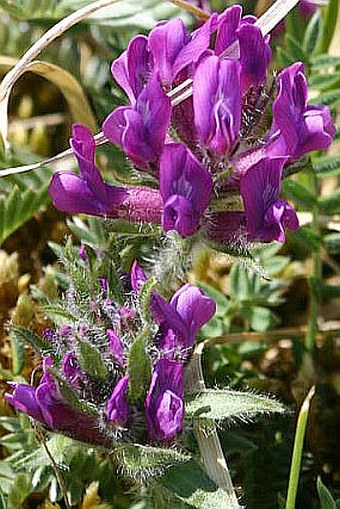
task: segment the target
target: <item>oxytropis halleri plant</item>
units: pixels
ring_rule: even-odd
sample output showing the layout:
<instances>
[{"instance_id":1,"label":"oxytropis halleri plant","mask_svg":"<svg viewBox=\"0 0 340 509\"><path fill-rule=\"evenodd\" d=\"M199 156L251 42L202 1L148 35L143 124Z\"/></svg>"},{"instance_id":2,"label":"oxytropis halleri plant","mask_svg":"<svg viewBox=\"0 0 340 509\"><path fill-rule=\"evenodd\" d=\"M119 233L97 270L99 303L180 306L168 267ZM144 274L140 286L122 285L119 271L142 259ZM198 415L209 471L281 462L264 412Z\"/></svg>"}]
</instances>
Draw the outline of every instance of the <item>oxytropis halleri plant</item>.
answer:
<instances>
[{"instance_id":1,"label":"oxytropis halleri plant","mask_svg":"<svg viewBox=\"0 0 340 509\"><path fill-rule=\"evenodd\" d=\"M117 187L104 182L94 162L95 145L91 134L83 126L75 125L71 144L80 166L80 176L70 172L58 172L53 177L49 192L56 207L69 213L81 212L115 218L160 223L165 231L175 230L183 238L197 234L206 241L223 249L250 241L285 241L285 229L297 229L299 224L295 210L279 195L281 182L289 167L311 151L327 149L336 131L328 107L307 104L308 89L303 64L298 62L283 70L275 80L267 80L271 53L268 36L263 37L252 16L242 16L242 8L235 4L219 15L215 13L199 28L189 35L181 18L159 23L148 36L138 35L131 40L126 51L112 64L112 75L128 96L129 105L116 108L103 123L103 131L108 139L121 147L134 168L153 185Z\"/></svg>"},{"instance_id":2,"label":"oxytropis halleri plant","mask_svg":"<svg viewBox=\"0 0 340 509\"><path fill-rule=\"evenodd\" d=\"M46 331L44 335L45 351L42 362L42 376L36 386L13 382L14 391L6 396L8 402L51 430L88 443L112 448L117 441L160 444L172 442L182 430L184 415L184 374L198 331L215 313L215 303L199 289L188 284L181 287L168 302L151 288L151 280L147 281L142 269L134 262L130 275L124 275L123 285L125 289L123 306L112 300L108 280L101 276L92 288L92 297L81 297L71 283L65 299L70 314L76 313L69 323ZM88 264L86 252L83 248L77 265Z\"/></svg>"}]
</instances>

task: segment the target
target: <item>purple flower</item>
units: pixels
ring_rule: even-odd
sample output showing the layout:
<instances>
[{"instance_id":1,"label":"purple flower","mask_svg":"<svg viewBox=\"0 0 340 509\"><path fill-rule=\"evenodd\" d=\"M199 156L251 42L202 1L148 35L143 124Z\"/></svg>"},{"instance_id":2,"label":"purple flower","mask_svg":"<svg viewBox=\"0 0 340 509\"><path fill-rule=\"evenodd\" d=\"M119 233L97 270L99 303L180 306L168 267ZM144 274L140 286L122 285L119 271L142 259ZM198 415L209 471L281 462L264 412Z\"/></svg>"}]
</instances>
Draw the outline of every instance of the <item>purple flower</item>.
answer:
<instances>
[{"instance_id":1,"label":"purple flower","mask_svg":"<svg viewBox=\"0 0 340 509\"><path fill-rule=\"evenodd\" d=\"M296 63L282 71L278 77L278 95L273 105L273 116L272 137L273 143L269 150L272 155L288 155L292 159L297 159L309 152L315 150L324 150L328 148L336 132L328 106L307 106L308 87L306 79L303 73L304 67L303 63Z\"/></svg>"},{"instance_id":2,"label":"purple flower","mask_svg":"<svg viewBox=\"0 0 340 509\"><path fill-rule=\"evenodd\" d=\"M43 364L44 374L37 388L24 384L10 384L14 386L14 393L5 395L7 401L14 407L28 415L53 431L59 432L77 440L97 445L107 445L107 439L105 435L99 431L99 417L86 414L71 406L65 399L61 393L58 384L52 375L47 371L53 364L50 358L46 358Z\"/></svg>"},{"instance_id":3,"label":"purple flower","mask_svg":"<svg viewBox=\"0 0 340 509\"><path fill-rule=\"evenodd\" d=\"M118 335L117 335L113 329L107 329L107 334L109 341L109 348L112 355L119 365L123 366L124 364L124 350L122 342Z\"/></svg>"},{"instance_id":4,"label":"purple flower","mask_svg":"<svg viewBox=\"0 0 340 509\"><path fill-rule=\"evenodd\" d=\"M53 175L49 189L49 193L56 208L71 214L80 213L126 219L132 221L143 221L159 223L161 217L163 206L161 195L155 190L138 186L122 188L104 183L99 171L94 162L95 144L93 136L88 129L76 123L73 127L73 137L70 143L78 160L80 171L80 175L70 172L58 172Z\"/></svg>"},{"instance_id":5,"label":"purple flower","mask_svg":"<svg viewBox=\"0 0 340 509\"><path fill-rule=\"evenodd\" d=\"M49 189L49 193L56 208L71 213L76 213L80 212L87 213L94 215L111 215L114 210L123 202L126 196L126 192L124 189L109 185L104 183L94 161L95 151L95 143L92 134L83 125L75 124L73 127L73 138L69 141L78 161L80 172L80 176L70 172L58 172L53 175Z\"/></svg>"},{"instance_id":6,"label":"purple flower","mask_svg":"<svg viewBox=\"0 0 340 509\"><path fill-rule=\"evenodd\" d=\"M176 230L183 238L191 235L198 229L202 215L209 203L212 190L212 178L208 171L204 167L183 144L177 143L166 145L160 163L160 190L164 203L164 210L162 218L162 224L165 231Z\"/></svg>"},{"instance_id":7,"label":"purple flower","mask_svg":"<svg viewBox=\"0 0 340 509\"><path fill-rule=\"evenodd\" d=\"M240 65L237 61L231 60L221 60L216 56L212 56L205 59L198 67L194 78L193 93L195 124L198 137L203 146L211 151L218 157L222 157L232 150L239 133L241 122L241 99L240 76Z\"/></svg>"},{"instance_id":8,"label":"purple flower","mask_svg":"<svg viewBox=\"0 0 340 509\"><path fill-rule=\"evenodd\" d=\"M210 36L216 26L217 16L213 14L208 21L190 35L188 34L183 21L179 18L174 19L167 22L160 22L150 33L148 39L148 46L153 56L154 64L154 70L158 75L162 84L167 88L170 88L178 73L184 69L189 65L197 64L204 52L208 49L210 42Z\"/></svg>"},{"instance_id":9,"label":"purple flower","mask_svg":"<svg viewBox=\"0 0 340 509\"><path fill-rule=\"evenodd\" d=\"M298 218L294 209L286 202L279 198L279 193L282 176L282 171L286 158L279 157L275 158L264 158L250 168L241 179L240 185L247 221L247 231L249 239L267 242L275 240L283 243L285 239L285 228L296 230L299 226Z\"/></svg>"},{"instance_id":10,"label":"purple flower","mask_svg":"<svg viewBox=\"0 0 340 509\"><path fill-rule=\"evenodd\" d=\"M153 69L153 62L152 55L148 49L148 40L146 36L138 35L132 39L129 43L127 50L123 52L121 56L112 63L111 70L113 76L117 82L125 91L132 105L133 105L143 89Z\"/></svg>"},{"instance_id":11,"label":"purple flower","mask_svg":"<svg viewBox=\"0 0 340 509\"><path fill-rule=\"evenodd\" d=\"M110 422L115 425L120 426L125 426L129 420L130 414L130 409L127 400L127 394L129 381L129 377L130 376L126 375L118 381L107 403L106 410L107 417Z\"/></svg>"},{"instance_id":12,"label":"purple flower","mask_svg":"<svg viewBox=\"0 0 340 509\"><path fill-rule=\"evenodd\" d=\"M145 401L145 413L149 440L160 442L168 442L175 438L182 430L184 414L184 405L183 401L184 395L184 368L182 363L174 361L165 358L157 361L152 374L150 386Z\"/></svg>"},{"instance_id":13,"label":"purple flower","mask_svg":"<svg viewBox=\"0 0 340 509\"><path fill-rule=\"evenodd\" d=\"M262 84L265 81L266 77L267 68L271 58L271 51L268 43L268 39L263 37L260 29L252 24L243 23L237 31L238 41L239 39L241 72L241 85L242 95L246 93L251 87L256 88Z\"/></svg>"},{"instance_id":14,"label":"purple flower","mask_svg":"<svg viewBox=\"0 0 340 509\"><path fill-rule=\"evenodd\" d=\"M253 25L257 18L250 16L246 16L242 18L242 7L238 5L234 5L227 9L219 16L217 33L215 47L215 54L220 57L223 55L236 60L240 60L241 70L241 83L242 95L251 87L257 88L266 79L266 72L271 56L268 37L263 37L260 29Z\"/></svg>"},{"instance_id":15,"label":"purple flower","mask_svg":"<svg viewBox=\"0 0 340 509\"><path fill-rule=\"evenodd\" d=\"M146 276L144 272L138 264L136 260L135 260L132 265L130 273L130 278L132 290L137 293L139 292L147 280Z\"/></svg>"},{"instance_id":16,"label":"purple flower","mask_svg":"<svg viewBox=\"0 0 340 509\"><path fill-rule=\"evenodd\" d=\"M170 358L177 356L182 359L186 360L195 341L196 336L200 328L214 316L216 309L215 301L204 295L202 290L187 283L177 291L169 302L154 292L151 301L151 312L154 319L160 326L156 339L156 343L162 354Z\"/></svg>"},{"instance_id":17,"label":"purple flower","mask_svg":"<svg viewBox=\"0 0 340 509\"><path fill-rule=\"evenodd\" d=\"M85 379L85 375L80 368L78 361L74 352L69 352L64 355L62 362L62 371L64 376L68 381L73 388L77 388L80 382Z\"/></svg>"},{"instance_id":18,"label":"purple flower","mask_svg":"<svg viewBox=\"0 0 340 509\"><path fill-rule=\"evenodd\" d=\"M133 106L126 106L120 107L115 110L107 117L102 126L104 134L114 143L122 147L125 153L138 168L153 173L157 173L157 164L163 149L166 134L169 126L171 114L171 106L169 98L167 97L155 75L153 75L150 79Z\"/></svg>"}]
</instances>

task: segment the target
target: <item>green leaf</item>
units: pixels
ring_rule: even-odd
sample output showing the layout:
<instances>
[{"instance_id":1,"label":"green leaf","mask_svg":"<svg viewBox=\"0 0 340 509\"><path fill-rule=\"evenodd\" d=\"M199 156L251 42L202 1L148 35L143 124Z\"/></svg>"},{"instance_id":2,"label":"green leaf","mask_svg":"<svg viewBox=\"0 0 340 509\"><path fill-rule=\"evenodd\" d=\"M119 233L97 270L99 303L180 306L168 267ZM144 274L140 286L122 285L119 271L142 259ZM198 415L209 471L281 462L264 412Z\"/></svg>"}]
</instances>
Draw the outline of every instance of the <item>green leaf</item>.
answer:
<instances>
[{"instance_id":1,"label":"green leaf","mask_svg":"<svg viewBox=\"0 0 340 509\"><path fill-rule=\"evenodd\" d=\"M0 509L7 509L7 505L4 493L0 485Z\"/></svg>"},{"instance_id":2,"label":"green leaf","mask_svg":"<svg viewBox=\"0 0 340 509\"><path fill-rule=\"evenodd\" d=\"M280 322L276 314L268 308L260 306L243 307L240 313L248 322L251 329L258 332L263 332L273 328Z\"/></svg>"},{"instance_id":3,"label":"green leaf","mask_svg":"<svg viewBox=\"0 0 340 509\"><path fill-rule=\"evenodd\" d=\"M108 375L108 371L99 351L87 341L79 341L78 345L79 349L79 358L80 364L83 370L92 378L104 381Z\"/></svg>"},{"instance_id":4,"label":"green leaf","mask_svg":"<svg viewBox=\"0 0 340 509\"><path fill-rule=\"evenodd\" d=\"M219 421L228 420L232 422L238 419L244 420L249 419L262 414L277 413L285 413L286 409L282 404L275 400L265 396L250 393L231 390L206 390L199 393L187 393L185 397L185 417L189 419L210 420Z\"/></svg>"},{"instance_id":5,"label":"green leaf","mask_svg":"<svg viewBox=\"0 0 340 509\"><path fill-rule=\"evenodd\" d=\"M328 68L332 67L336 68L340 67L340 57L338 56L332 56L327 54L323 54L312 58L311 61L312 66L317 69Z\"/></svg>"},{"instance_id":6,"label":"green leaf","mask_svg":"<svg viewBox=\"0 0 340 509\"><path fill-rule=\"evenodd\" d=\"M226 491L219 489L216 485L207 475L199 464L194 459L189 462L170 468L166 475L159 480L159 483L167 489L169 493L189 506L199 509L240 509L239 505L237 507L230 501ZM173 503L170 507L177 507Z\"/></svg>"},{"instance_id":7,"label":"green leaf","mask_svg":"<svg viewBox=\"0 0 340 509\"><path fill-rule=\"evenodd\" d=\"M116 448L115 451L119 464L125 473L135 479L145 479L151 476L160 476L164 474L168 468L179 463L190 461L190 456L188 455L170 448L160 448L140 445L138 444L132 444L130 445L123 445Z\"/></svg>"},{"instance_id":8,"label":"green leaf","mask_svg":"<svg viewBox=\"0 0 340 509\"><path fill-rule=\"evenodd\" d=\"M317 158L313 163L313 167L315 171L317 176L321 178L327 177L331 177L340 175L340 156L326 156L328 157Z\"/></svg>"},{"instance_id":9,"label":"green leaf","mask_svg":"<svg viewBox=\"0 0 340 509\"><path fill-rule=\"evenodd\" d=\"M157 282L155 278L149 278L143 285L140 291L139 292L139 298L140 306L142 313L145 322L150 322L150 300L153 292L157 284Z\"/></svg>"},{"instance_id":10,"label":"green leaf","mask_svg":"<svg viewBox=\"0 0 340 509\"><path fill-rule=\"evenodd\" d=\"M322 34L322 38L319 46L317 49L318 53L322 54L327 52L335 31L337 19L339 8L338 0L328 0L327 6L324 12L324 29Z\"/></svg>"},{"instance_id":11,"label":"green leaf","mask_svg":"<svg viewBox=\"0 0 340 509\"><path fill-rule=\"evenodd\" d=\"M340 91L339 89L337 90L331 90L324 92L321 93L315 97L311 98L310 103L313 104L323 104L327 105L331 108L335 108L340 102Z\"/></svg>"},{"instance_id":12,"label":"green leaf","mask_svg":"<svg viewBox=\"0 0 340 509\"><path fill-rule=\"evenodd\" d=\"M23 342L21 337L15 333L11 332L9 336L10 337L12 353L12 367L13 375L17 376L21 373L24 368L25 364L25 350Z\"/></svg>"},{"instance_id":13,"label":"green leaf","mask_svg":"<svg viewBox=\"0 0 340 509\"><path fill-rule=\"evenodd\" d=\"M31 490L31 486L30 475L23 473L19 473L16 478L12 486L8 495L8 499L7 508L10 509L17 509L21 507L23 502Z\"/></svg>"},{"instance_id":14,"label":"green leaf","mask_svg":"<svg viewBox=\"0 0 340 509\"><path fill-rule=\"evenodd\" d=\"M43 208L49 201L48 192L48 184L46 177L38 190L37 188L26 187L25 190L20 190L18 186L13 187L8 193L3 181L6 179L1 179L0 184L0 190L3 194L0 198L0 208L1 212L0 219L0 244L4 242L10 235L27 221L35 214ZM45 174L49 174L48 169ZM25 182L24 175L23 178L23 182Z\"/></svg>"},{"instance_id":15,"label":"green leaf","mask_svg":"<svg viewBox=\"0 0 340 509\"><path fill-rule=\"evenodd\" d=\"M127 364L128 364L129 386L128 397L132 404L140 400L144 400L149 384L151 371L149 358L146 352L146 344L150 336L150 332L148 328L145 328L135 340L130 349Z\"/></svg>"},{"instance_id":16,"label":"green leaf","mask_svg":"<svg viewBox=\"0 0 340 509\"><path fill-rule=\"evenodd\" d=\"M318 9L313 15L309 22L305 31L302 47L305 54L309 56L312 55L316 47L318 46L320 38L322 34L322 19L321 14Z\"/></svg>"},{"instance_id":17,"label":"green leaf","mask_svg":"<svg viewBox=\"0 0 340 509\"><path fill-rule=\"evenodd\" d=\"M290 55L283 49L280 46L277 50L277 52L278 58L282 67L286 67L291 65L294 61L294 58Z\"/></svg>"},{"instance_id":18,"label":"green leaf","mask_svg":"<svg viewBox=\"0 0 340 509\"><path fill-rule=\"evenodd\" d=\"M231 299L240 302L248 299L250 294L250 286L249 277L247 272L244 267L239 264L234 264L230 272L230 295Z\"/></svg>"},{"instance_id":19,"label":"green leaf","mask_svg":"<svg viewBox=\"0 0 340 509\"><path fill-rule=\"evenodd\" d=\"M287 45L288 51L288 53L292 56L294 60L303 61L305 62L309 60L307 56L304 52L301 46L301 43L294 38L291 34L286 34L285 40Z\"/></svg>"},{"instance_id":20,"label":"green leaf","mask_svg":"<svg viewBox=\"0 0 340 509\"><path fill-rule=\"evenodd\" d=\"M318 200L320 211L322 213L329 215L340 213L340 189L338 189L329 195L320 197Z\"/></svg>"},{"instance_id":21,"label":"green leaf","mask_svg":"<svg viewBox=\"0 0 340 509\"><path fill-rule=\"evenodd\" d=\"M321 505L321 509L336 509L336 504L330 492L327 487L323 484L320 476L318 476L317 481L317 489Z\"/></svg>"},{"instance_id":22,"label":"green leaf","mask_svg":"<svg viewBox=\"0 0 340 509\"><path fill-rule=\"evenodd\" d=\"M285 195L290 199L298 206L309 211L314 208L317 202L316 199L310 191L306 188L297 182L292 180L284 180L282 187Z\"/></svg>"},{"instance_id":23,"label":"green leaf","mask_svg":"<svg viewBox=\"0 0 340 509\"><path fill-rule=\"evenodd\" d=\"M42 338L33 332L23 327L17 326L11 326L11 336L13 336L17 342L25 341L31 345L38 353L46 355L51 354L53 350L50 344Z\"/></svg>"}]
</instances>

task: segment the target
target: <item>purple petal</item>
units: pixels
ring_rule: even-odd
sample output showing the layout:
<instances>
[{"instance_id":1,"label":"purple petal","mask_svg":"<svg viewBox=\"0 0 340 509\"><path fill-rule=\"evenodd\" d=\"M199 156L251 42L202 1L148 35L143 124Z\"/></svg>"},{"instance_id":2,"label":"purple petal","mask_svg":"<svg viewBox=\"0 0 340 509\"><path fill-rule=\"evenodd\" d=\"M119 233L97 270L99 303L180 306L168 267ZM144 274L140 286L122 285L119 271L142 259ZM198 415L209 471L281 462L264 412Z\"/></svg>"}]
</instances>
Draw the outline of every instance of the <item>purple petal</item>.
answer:
<instances>
[{"instance_id":1,"label":"purple petal","mask_svg":"<svg viewBox=\"0 0 340 509\"><path fill-rule=\"evenodd\" d=\"M268 242L274 240L283 242L285 237L284 232L284 227L289 227L298 228L298 221L296 215L291 207L285 202L279 199L279 195L283 166L287 159L278 157L273 159L265 158L250 168L242 178L240 186L246 214L248 235L250 239Z\"/></svg>"},{"instance_id":2,"label":"purple petal","mask_svg":"<svg viewBox=\"0 0 340 509\"><path fill-rule=\"evenodd\" d=\"M139 292L147 280L146 276L144 272L138 264L136 260L135 260L132 265L130 273L130 278L132 290L137 293Z\"/></svg>"},{"instance_id":3,"label":"purple petal","mask_svg":"<svg viewBox=\"0 0 340 509\"><path fill-rule=\"evenodd\" d=\"M81 177L71 172L58 172L53 175L49 188L49 194L52 200L54 206L58 209L70 214L83 213L94 215L99 215L116 217L116 207L123 202L125 195L125 189L105 184L105 187L101 189L101 193L96 191Z\"/></svg>"},{"instance_id":4,"label":"purple petal","mask_svg":"<svg viewBox=\"0 0 340 509\"><path fill-rule=\"evenodd\" d=\"M189 284L186 284L177 291L171 299L170 303L176 310L188 327L190 331L191 340L193 341L200 328L212 318L216 311L216 304L212 299L206 296L202 290ZM189 347L193 345L185 345Z\"/></svg>"},{"instance_id":5,"label":"purple petal","mask_svg":"<svg viewBox=\"0 0 340 509\"><path fill-rule=\"evenodd\" d=\"M251 87L256 88L264 82L266 78L267 67L271 58L271 51L265 37L263 37L260 29L252 24L242 24L237 31L237 35L239 40L240 50L241 76L241 83L242 95Z\"/></svg>"},{"instance_id":6,"label":"purple petal","mask_svg":"<svg viewBox=\"0 0 340 509\"><path fill-rule=\"evenodd\" d=\"M212 191L212 177L202 164L201 164L185 146L179 143L174 143L165 146L163 154L160 163L160 191L165 203L162 224L165 231L175 230L183 237L192 235L199 227L201 216L209 203Z\"/></svg>"},{"instance_id":7,"label":"purple petal","mask_svg":"<svg viewBox=\"0 0 340 509\"><path fill-rule=\"evenodd\" d=\"M116 334L114 330L110 329L107 329L107 334L109 341L109 346L111 354L120 365L123 366L125 361L124 358L124 350L122 342L118 335Z\"/></svg>"},{"instance_id":8,"label":"purple petal","mask_svg":"<svg viewBox=\"0 0 340 509\"><path fill-rule=\"evenodd\" d=\"M273 106L273 118L272 135L279 133L279 136L273 144L274 153L277 154L288 155L293 159L298 159L308 152L314 150L323 150L328 148L336 131L330 115L329 109L325 106L307 106L307 97L308 91L307 82L303 72L303 63L295 63L280 73L278 80L278 94Z\"/></svg>"},{"instance_id":9,"label":"purple petal","mask_svg":"<svg viewBox=\"0 0 340 509\"><path fill-rule=\"evenodd\" d=\"M130 376L126 375L119 380L115 386L113 391L107 403L106 412L108 419L112 424L120 426L124 426L127 422L130 416L130 411L129 406L127 400L127 394L129 381L129 377Z\"/></svg>"},{"instance_id":10,"label":"purple petal","mask_svg":"<svg viewBox=\"0 0 340 509\"><path fill-rule=\"evenodd\" d=\"M183 424L184 412L184 405L183 401L184 395L184 386L183 382L184 376L184 369L183 364L167 359L160 359L156 364L153 371L150 385L145 402L145 413L149 439L153 441L166 442L170 441L175 438L177 434L181 432Z\"/></svg>"},{"instance_id":11,"label":"purple petal","mask_svg":"<svg viewBox=\"0 0 340 509\"><path fill-rule=\"evenodd\" d=\"M184 46L189 42L190 38L183 21L179 18L175 18L165 23L162 23L155 27L150 33L148 38L149 44L149 48L152 53L154 60L154 65L155 71L159 74L161 81L165 86L170 87L175 76L173 74L173 67L177 57Z\"/></svg>"},{"instance_id":12,"label":"purple petal","mask_svg":"<svg viewBox=\"0 0 340 509\"><path fill-rule=\"evenodd\" d=\"M241 114L240 66L237 61L229 60L219 60L218 57L212 56L207 58L199 65L195 74L193 86L193 95L196 131L199 139L204 146L214 152L218 156L223 156L232 149L240 130Z\"/></svg>"},{"instance_id":13,"label":"purple petal","mask_svg":"<svg viewBox=\"0 0 340 509\"><path fill-rule=\"evenodd\" d=\"M240 23L242 12L242 7L239 5L234 5L225 10L219 17L218 22L219 24L216 38L215 47L215 51L216 55L220 55L222 53L232 44L237 40L236 31L238 28Z\"/></svg>"},{"instance_id":14,"label":"purple petal","mask_svg":"<svg viewBox=\"0 0 340 509\"><path fill-rule=\"evenodd\" d=\"M63 374L68 381L72 387L77 388L80 382L85 379L85 375L80 368L79 364L74 352L69 352L62 358L62 370Z\"/></svg>"},{"instance_id":15,"label":"purple petal","mask_svg":"<svg viewBox=\"0 0 340 509\"><path fill-rule=\"evenodd\" d=\"M157 161L162 152L171 116L171 106L170 101L162 89L156 77L152 76L139 96L134 107L120 107L113 111L107 118L103 124L103 132L111 141L121 146L128 157L141 169L147 170L149 163L153 163Z\"/></svg>"},{"instance_id":16,"label":"purple petal","mask_svg":"<svg viewBox=\"0 0 340 509\"><path fill-rule=\"evenodd\" d=\"M146 36L138 35L131 40L126 51L117 59L112 64L111 71L116 81L125 91L129 99L131 104L133 104L141 92L147 80L148 76L152 69L152 57L147 48L148 44L148 40Z\"/></svg>"},{"instance_id":17,"label":"purple petal","mask_svg":"<svg viewBox=\"0 0 340 509\"><path fill-rule=\"evenodd\" d=\"M35 390L32 386L24 384L16 384L14 389L13 394L5 393L5 399L15 408L25 413L34 419L40 422L44 423L44 419L40 409L40 406L37 400Z\"/></svg>"},{"instance_id":18,"label":"purple petal","mask_svg":"<svg viewBox=\"0 0 340 509\"><path fill-rule=\"evenodd\" d=\"M153 292L150 301L150 309L153 319L156 323L160 325L164 323L170 328L183 337L188 337L190 333L186 323L182 319L181 317L170 303L169 303L162 297L155 292Z\"/></svg>"}]
</instances>

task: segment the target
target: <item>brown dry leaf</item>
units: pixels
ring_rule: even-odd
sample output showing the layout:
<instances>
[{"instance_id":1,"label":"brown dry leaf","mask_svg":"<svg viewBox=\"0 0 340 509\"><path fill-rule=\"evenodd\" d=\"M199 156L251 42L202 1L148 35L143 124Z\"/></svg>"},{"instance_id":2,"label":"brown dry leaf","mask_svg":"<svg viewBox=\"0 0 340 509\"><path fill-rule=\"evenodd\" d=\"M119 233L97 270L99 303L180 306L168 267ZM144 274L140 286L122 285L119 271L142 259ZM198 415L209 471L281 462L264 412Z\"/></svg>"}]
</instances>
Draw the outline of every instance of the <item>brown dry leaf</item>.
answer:
<instances>
[{"instance_id":1,"label":"brown dry leaf","mask_svg":"<svg viewBox=\"0 0 340 509\"><path fill-rule=\"evenodd\" d=\"M112 509L112 506L106 503L101 502L101 500L98 494L98 490L99 484L98 482L93 482L87 487L85 495L83 500L78 509Z\"/></svg>"}]
</instances>

